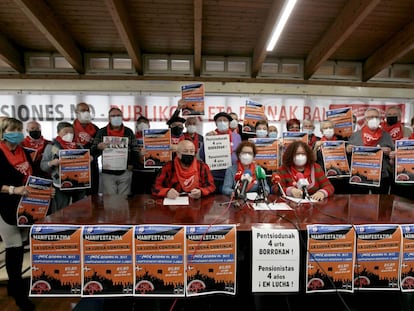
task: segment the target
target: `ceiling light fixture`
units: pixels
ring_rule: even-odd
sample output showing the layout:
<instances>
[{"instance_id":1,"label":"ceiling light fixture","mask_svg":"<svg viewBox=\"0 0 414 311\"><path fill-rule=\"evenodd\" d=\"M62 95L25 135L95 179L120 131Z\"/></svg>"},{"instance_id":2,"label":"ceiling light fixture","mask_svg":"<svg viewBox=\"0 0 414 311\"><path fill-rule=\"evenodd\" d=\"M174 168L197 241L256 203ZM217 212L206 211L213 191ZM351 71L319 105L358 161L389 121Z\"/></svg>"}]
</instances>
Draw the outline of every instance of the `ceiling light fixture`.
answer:
<instances>
[{"instance_id":1,"label":"ceiling light fixture","mask_svg":"<svg viewBox=\"0 0 414 311\"><path fill-rule=\"evenodd\" d=\"M282 12L280 16L279 16L275 25L272 31L271 39L270 39L266 49L267 53L268 52L273 50L280 36L289 17L297 1L298 0L286 0L281 12Z\"/></svg>"}]
</instances>

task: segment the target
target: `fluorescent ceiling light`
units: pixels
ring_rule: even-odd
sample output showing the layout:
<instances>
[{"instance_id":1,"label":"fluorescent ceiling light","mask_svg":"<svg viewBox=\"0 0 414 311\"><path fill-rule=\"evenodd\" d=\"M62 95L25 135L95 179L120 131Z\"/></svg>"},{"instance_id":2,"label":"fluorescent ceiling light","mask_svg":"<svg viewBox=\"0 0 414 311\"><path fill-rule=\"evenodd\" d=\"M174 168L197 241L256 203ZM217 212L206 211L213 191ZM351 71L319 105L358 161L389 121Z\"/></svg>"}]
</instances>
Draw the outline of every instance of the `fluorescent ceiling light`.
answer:
<instances>
[{"instance_id":1,"label":"fluorescent ceiling light","mask_svg":"<svg viewBox=\"0 0 414 311\"><path fill-rule=\"evenodd\" d=\"M289 17L297 1L298 0L286 0L284 5L282 9L282 12L277 21L272 31L271 39L268 43L266 50L268 52L273 50L280 36Z\"/></svg>"}]
</instances>

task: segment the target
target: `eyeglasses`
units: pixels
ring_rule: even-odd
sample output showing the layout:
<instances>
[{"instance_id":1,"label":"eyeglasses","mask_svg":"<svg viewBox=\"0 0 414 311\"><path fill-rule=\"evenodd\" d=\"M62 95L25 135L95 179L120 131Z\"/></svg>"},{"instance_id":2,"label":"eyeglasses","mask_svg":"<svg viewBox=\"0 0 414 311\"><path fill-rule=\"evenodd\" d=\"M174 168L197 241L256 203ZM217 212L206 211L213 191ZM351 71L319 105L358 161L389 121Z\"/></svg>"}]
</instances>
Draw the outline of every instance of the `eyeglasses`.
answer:
<instances>
[{"instance_id":1,"label":"eyeglasses","mask_svg":"<svg viewBox=\"0 0 414 311\"><path fill-rule=\"evenodd\" d=\"M108 117L122 117L122 115L111 115Z\"/></svg>"}]
</instances>

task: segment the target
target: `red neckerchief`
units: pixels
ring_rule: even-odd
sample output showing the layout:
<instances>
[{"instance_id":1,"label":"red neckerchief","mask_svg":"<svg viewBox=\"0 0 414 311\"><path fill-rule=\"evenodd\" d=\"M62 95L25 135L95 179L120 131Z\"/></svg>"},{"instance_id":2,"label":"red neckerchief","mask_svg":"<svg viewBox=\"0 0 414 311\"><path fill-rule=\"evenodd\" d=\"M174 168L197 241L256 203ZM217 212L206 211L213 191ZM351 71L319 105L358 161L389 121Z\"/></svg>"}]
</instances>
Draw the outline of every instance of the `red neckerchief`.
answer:
<instances>
[{"instance_id":1,"label":"red neckerchief","mask_svg":"<svg viewBox=\"0 0 414 311\"><path fill-rule=\"evenodd\" d=\"M185 139L184 135L181 135L177 137L171 136L171 143L174 145L178 144L181 141L185 140Z\"/></svg>"},{"instance_id":2,"label":"red neckerchief","mask_svg":"<svg viewBox=\"0 0 414 311\"><path fill-rule=\"evenodd\" d=\"M187 133L184 133L184 137L187 141L188 140L192 141L195 147L195 151L197 154L199 141L198 134L196 133L191 134ZM191 136L192 135L194 136Z\"/></svg>"},{"instance_id":3,"label":"red neckerchief","mask_svg":"<svg viewBox=\"0 0 414 311\"><path fill-rule=\"evenodd\" d=\"M41 159L43 152L46 146L46 142L42 135L39 139L34 139L29 136L26 136L22 143L22 146L28 148L37 150L36 156L36 160Z\"/></svg>"},{"instance_id":4,"label":"red neckerchief","mask_svg":"<svg viewBox=\"0 0 414 311\"><path fill-rule=\"evenodd\" d=\"M199 182L198 164L196 159L194 159L192 163L189 167L185 169L183 168L179 158L175 157L173 166L174 165L177 178L182 188L185 192L190 192L192 189L200 187Z\"/></svg>"},{"instance_id":5,"label":"red neckerchief","mask_svg":"<svg viewBox=\"0 0 414 311\"><path fill-rule=\"evenodd\" d=\"M137 131L135 135L136 139L142 139L143 137L143 132Z\"/></svg>"},{"instance_id":6,"label":"red neckerchief","mask_svg":"<svg viewBox=\"0 0 414 311\"><path fill-rule=\"evenodd\" d=\"M63 149L77 149L77 146L76 142L67 142L62 139L62 137L58 136L54 139L62 146Z\"/></svg>"},{"instance_id":7,"label":"red neckerchief","mask_svg":"<svg viewBox=\"0 0 414 311\"><path fill-rule=\"evenodd\" d=\"M252 188L255 183L256 185L256 177L255 175L256 167L255 163L252 162L249 166L248 170L249 169L252 175L252 179L251 181L248 185L246 189L247 192ZM245 173L243 172L246 170L242 164L238 159L237 161L237 171Z\"/></svg>"},{"instance_id":8,"label":"red neckerchief","mask_svg":"<svg viewBox=\"0 0 414 311\"><path fill-rule=\"evenodd\" d=\"M83 124L77 119L75 119L74 124L74 141L82 145L83 146L91 142L96 133L96 129L93 125L92 123Z\"/></svg>"},{"instance_id":9,"label":"red neckerchief","mask_svg":"<svg viewBox=\"0 0 414 311\"><path fill-rule=\"evenodd\" d=\"M27 179L32 173L32 168L28 160L24 151L23 147L18 145L14 151L14 153L9 149L5 143L6 142L0 142L0 149L2 150L8 161L16 170L25 176L24 180L24 184L25 183Z\"/></svg>"},{"instance_id":10,"label":"red neckerchief","mask_svg":"<svg viewBox=\"0 0 414 311\"><path fill-rule=\"evenodd\" d=\"M336 141L337 139L338 138L334 135L331 139L328 139L323 135L320 140L323 141Z\"/></svg>"},{"instance_id":11,"label":"red neckerchief","mask_svg":"<svg viewBox=\"0 0 414 311\"><path fill-rule=\"evenodd\" d=\"M311 169L310 165L305 165L304 171L302 172L298 171L294 166L291 166L289 170L290 170L291 175L292 179L296 182L298 181L297 175L299 174L297 173L302 173L305 179L306 178L310 183L312 181L310 180L311 174Z\"/></svg>"},{"instance_id":12,"label":"red neckerchief","mask_svg":"<svg viewBox=\"0 0 414 311\"><path fill-rule=\"evenodd\" d=\"M110 124L108 124L107 127L107 132L108 136L123 137L124 137L124 127L125 126L121 125L120 129L112 129Z\"/></svg>"},{"instance_id":13,"label":"red neckerchief","mask_svg":"<svg viewBox=\"0 0 414 311\"><path fill-rule=\"evenodd\" d=\"M363 126L361 130L363 145L366 146L376 146L378 145L378 141L381 139L382 135L382 129L380 128L374 131L370 130L367 125Z\"/></svg>"},{"instance_id":14,"label":"red neckerchief","mask_svg":"<svg viewBox=\"0 0 414 311\"><path fill-rule=\"evenodd\" d=\"M311 147L313 147L315 143L317 140L316 134L315 136L314 134L312 135L308 135L308 137L310 136L310 138L308 140L308 145Z\"/></svg>"},{"instance_id":15,"label":"red neckerchief","mask_svg":"<svg viewBox=\"0 0 414 311\"><path fill-rule=\"evenodd\" d=\"M381 125L382 129L390 134L393 140L394 141L402 139L404 134L403 132L403 128L401 122L397 122L397 123L393 125L389 125L385 122L382 122Z\"/></svg>"}]
</instances>

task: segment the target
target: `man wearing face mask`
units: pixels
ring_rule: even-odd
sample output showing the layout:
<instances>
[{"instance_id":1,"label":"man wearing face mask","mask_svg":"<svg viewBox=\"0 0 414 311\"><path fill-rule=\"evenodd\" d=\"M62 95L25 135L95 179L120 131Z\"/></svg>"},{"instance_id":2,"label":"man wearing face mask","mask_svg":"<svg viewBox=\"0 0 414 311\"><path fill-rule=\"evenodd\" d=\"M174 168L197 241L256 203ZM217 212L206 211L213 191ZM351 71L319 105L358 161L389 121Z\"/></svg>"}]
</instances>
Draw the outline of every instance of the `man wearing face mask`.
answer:
<instances>
[{"instance_id":1,"label":"man wearing face mask","mask_svg":"<svg viewBox=\"0 0 414 311\"><path fill-rule=\"evenodd\" d=\"M202 149L204 140L203 136L198 133L197 132L197 118L195 117L188 117L185 122L186 131L184 134L184 139L187 140L192 141L195 147L196 153L196 157L204 161L205 160L200 158L200 150Z\"/></svg>"},{"instance_id":2,"label":"man wearing face mask","mask_svg":"<svg viewBox=\"0 0 414 311\"><path fill-rule=\"evenodd\" d=\"M82 102L77 104L75 112L76 112L76 118L73 123L74 129L74 141L80 145L81 145L83 149L91 149L92 144L99 127L92 123L92 118L90 110L90 106L86 103ZM87 194L97 194L99 191L99 168L98 161L97 157L93 157L93 159L91 162L91 188L87 190Z\"/></svg>"},{"instance_id":3,"label":"man wearing face mask","mask_svg":"<svg viewBox=\"0 0 414 311\"><path fill-rule=\"evenodd\" d=\"M320 138L314 134L315 127L313 121L309 119L304 119L302 125L302 131L308 134L308 145L312 148L313 148L315 144Z\"/></svg>"},{"instance_id":4,"label":"man wearing face mask","mask_svg":"<svg viewBox=\"0 0 414 311\"><path fill-rule=\"evenodd\" d=\"M380 112L375 108L368 108L365 112L365 123L361 129L353 133L349 139L349 143L346 148L347 151L350 155L353 146L379 146L383 151L383 156L381 174L381 180L380 187L350 185L350 193L369 193L370 190L373 193L388 194L389 192L390 181L392 177L391 175L390 154L394 149L394 144L389 133L383 130L380 126Z\"/></svg>"},{"instance_id":5,"label":"man wearing face mask","mask_svg":"<svg viewBox=\"0 0 414 311\"><path fill-rule=\"evenodd\" d=\"M255 137L255 133L249 133L243 132L242 128L243 128L242 124L239 123L239 120L238 115L234 112L230 112L229 114L232 119L229 124L229 128L234 131L240 135L242 141L247 140L250 138L254 138Z\"/></svg>"},{"instance_id":6,"label":"man wearing face mask","mask_svg":"<svg viewBox=\"0 0 414 311\"><path fill-rule=\"evenodd\" d=\"M52 142L46 139L42 136L40 123L34 120L31 120L26 125L26 131L28 134L22 142L22 146L30 152L35 157L32 157L33 162L32 166L33 170L33 175L39 177L50 178L50 176L46 173L40 169L40 163L46 146Z\"/></svg>"},{"instance_id":7,"label":"man wearing face mask","mask_svg":"<svg viewBox=\"0 0 414 311\"><path fill-rule=\"evenodd\" d=\"M395 144L396 139L397 140L410 138L412 131L409 127L404 126L401 122L401 115L402 117L401 109L397 106L390 106L385 112L385 120L381 124L381 128L390 134Z\"/></svg>"},{"instance_id":8,"label":"man wearing face mask","mask_svg":"<svg viewBox=\"0 0 414 311\"><path fill-rule=\"evenodd\" d=\"M55 212L85 197L86 195L86 191L82 189L78 190L61 190L62 187L60 177L59 166L61 161L59 157L59 151L63 149L83 149L81 145L77 144L74 140L74 132L73 125L68 122L59 122L57 126L57 132L58 134L52 142L52 143L46 146L40 165L42 170L50 174L53 180L53 185L56 191L51 204L50 213Z\"/></svg>"},{"instance_id":9,"label":"man wearing face mask","mask_svg":"<svg viewBox=\"0 0 414 311\"><path fill-rule=\"evenodd\" d=\"M207 164L195 158L195 146L191 141L183 140L177 144L177 154L175 158L165 164L157 177L152 192L152 194L157 197L166 197L172 199L174 199L181 195L187 195L193 199L198 199L214 192L215 188L213 177Z\"/></svg>"},{"instance_id":10,"label":"man wearing face mask","mask_svg":"<svg viewBox=\"0 0 414 311\"><path fill-rule=\"evenodd\" d=\"M132 170L138 158L137 145L136 139L133 130L123 125L123 118L122 111L116 107L112 107L109 111L108 115L109 117L109 121L108 125L98 130L92 145L91 150L93 156L97 157L101 156L104 149L108 147L106 143L103 142L105 136L126 137L128 138L128 146L127 165L124 169L118 170L102 169L102 178L103 194L115 194L127 196L131 194L131 188Z\"/></svg>"}]
</instances>

